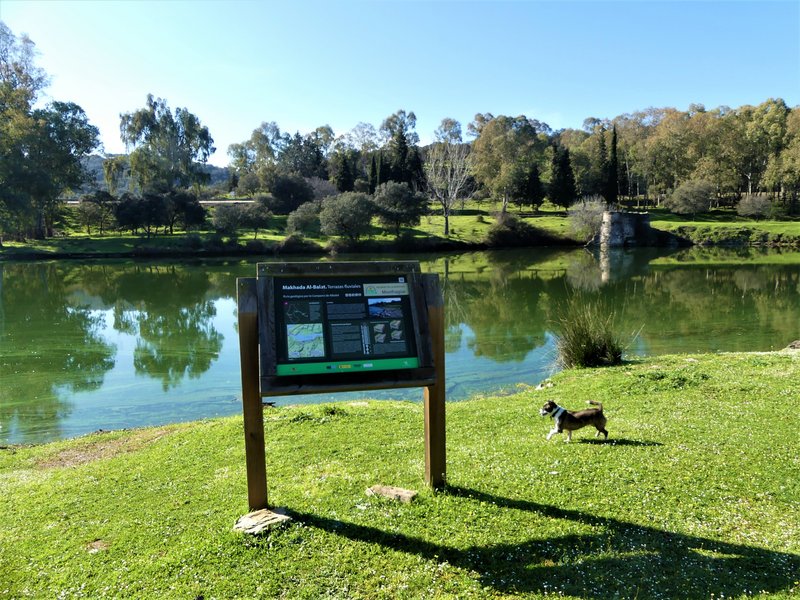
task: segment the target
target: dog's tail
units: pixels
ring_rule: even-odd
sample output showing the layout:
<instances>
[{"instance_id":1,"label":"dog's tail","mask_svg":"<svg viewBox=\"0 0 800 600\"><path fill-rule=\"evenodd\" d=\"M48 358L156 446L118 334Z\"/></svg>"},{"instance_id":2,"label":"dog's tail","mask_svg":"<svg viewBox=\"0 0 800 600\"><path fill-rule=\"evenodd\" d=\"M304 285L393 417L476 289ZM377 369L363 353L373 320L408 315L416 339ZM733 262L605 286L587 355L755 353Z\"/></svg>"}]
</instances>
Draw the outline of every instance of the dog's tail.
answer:
<instances>
[{"instance_id":1,"label":"dog's tail","mask_svg":"<svg viewBox=\"0 0 800 600\"><path fill-rule=\"evenodd\" d=\"M592 400L588 400L587 403L598 407L600 412L604 411L603 410L603 406L602 403Z\"/></svg>"}]
</instances>

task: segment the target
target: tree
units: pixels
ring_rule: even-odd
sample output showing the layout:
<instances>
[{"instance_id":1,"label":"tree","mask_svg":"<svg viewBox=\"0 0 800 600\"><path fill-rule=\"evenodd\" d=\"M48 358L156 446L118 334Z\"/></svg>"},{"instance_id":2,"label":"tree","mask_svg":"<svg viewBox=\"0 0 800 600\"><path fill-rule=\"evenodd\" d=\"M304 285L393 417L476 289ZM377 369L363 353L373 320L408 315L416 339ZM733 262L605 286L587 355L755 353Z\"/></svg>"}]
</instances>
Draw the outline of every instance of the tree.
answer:
<instances>
[{"instance_id":1,"label":"tree","mask_svg":"<svg viewBox=\"0 0 800 600\"><path fill-rule=\"evenodd\" d=\"M345 237L352 242L357 242L361 236L369 232L371 225L371 220L374 214L374 206L366 194L355 192L348 192L326 199L319 215L322 233L331 236L340 236Z\"/></svg>"},{"instance_id":2,"label":"tree","mask_svg":"<svg viewBox=\"0 0 800 600\"><path fill-rule=\"evenodd\" d=\"M129 173L129 162L127 156L122 155L120 156L110 157L103 161L103 175L108 191L112 195L116 195L120 190L120 186L122 182Z\"/></svg>"},{"instance_id":3,"label":"tree","mask_svg":"<svg viewBox=\"0 0 800 600\"><path fill-rule=\"evenodd\" d=\"M508 203L518 192L521 179L520 168L526 168L530 163L542 160L547 143L547 132L551 131L547 125L523 116L514 117L500 116L487 120L481 115L476 115L476 121L480 125L472 125L470 130L479 131L479 137L473 142L472 151L473 171L476 178L491 192L494 197L502 199L502 212L506 213Z\"/></svg>"},{"instance_id":4,"label":"tree","mask_svg":"<svg viewBox=\"0 0 800 600\"><path fill-rule=\"evenodd\" d=\"M288 216L286 229L288 234L302 234L317 235L321 232L320 218L321 204L317 201L305 203L300 206Z\"/></svg>"},{"instance_id":5,"label":"tree","mask_svg":"<svg viewBox=\"0 0 800 600\"><path fill-rule=\"evenodd\" d=\"M392 228L396 237L399 237L401 226L413 226L419 224L421 216L427 212L427 196L418 192L414 192L408 184L389 181L377 189L373 200L376 207L379 220L384 226Z\"/></svg>"},{"instance_id":6,"label":"tree","mask_svg":"<svg viewBox=\"0 0 800 600\"><path fill-rule=\"evenodd\" d=\"M53 220L59 208L58 197L65 189L78 186L83 181L84 175L81 159L98 145L98 130L89 123L83 110L74 103L54 101L42 108L34 109L39 94L48 84L47 74L35 64L34 43L26 36L16 37L4 23L0 22L0 231L14 231L19 238L29 235L40 238L53 234Z\"/></svg>"},{"instance_id":7,"label":"tree","mask_svg":"<svg viewBox=\"0 0 800 600\"><path fill-rule=\"evenodd\" d=\"M665 201L665 206L672 212L678 214L689 214L694 215L700 212L705 212L709 210L714 190L713 184L707 181L701 180L690 180L679 185L670 197Z\"/></svg>"},{"instance_id":8,"label":"tree","mask_svg":"<svg viewBox=\"0 0 800 600\"><path fill-rule=\"evenodd\" d=\"M604 190L602 194L607 204L612 205L617 204L618 198L619 176L619 166L617 154L617 150L618 143L616 125L612 130L612 135L608 158L605 162L605 171L603 179Z\"/></svg>"},{"instance_id":9,"label":"tree","mask_svg":"<svg viewBox=\"0 0 800 600\"><path fill-rule=\"evenodd\" d=\"M25 176L18 191L27 196L33 219L33 236L38 239L53 236L53 223L60 207L59 196L65 189L78 187L85 180L86 175L80 159L99 145L99 130L90 124L82 108L75 104L55 101L44 109L35 110L31 115L32 125L24 145L25 156L23 162Z\"/></svg>"},{"instance_id":10,"label":"tree","mask_svg":"<svg viewBox=\"0 0 800 600\"><path fill-rule=\"evenodd\" d=\"M219 206L215 211L212 221L212 225L217 232L234 238L238 236L238 230L247 225L247 216L243 204L228 204Z\"/></svg>"},{"instance_id":11,"label":"tree","mask_svg":"<svg viewBox=\"0 0 800 600\"><path fill-rule=\"evenodd\" d=\"M133 148L130 157L130 171L144 191L169 191L179 187L201 184L207 180L207 174L199 168L215 150L208 128L202 125L199 119L185 108L177 108L173 114L164 100L148 94L145 107L132 113L121 114L121 138L129 150Z\"/></svg>"},{"instance_id":12,"label":"tree","mask_svg":"<svg viewBox=\"0 0 800 600\"><path fill-rule=\"evenodd\" d=\"M543 202L545 195L545 190L540 178L538 165L533 161L524 173L524 178L522 184L523 197L531 206L536 212Z\"/></svg>"},{"instance_id":13,"label":"tree","mask_svg":"<svg viewBox=\"0 0 800 600\"><path fill-rule=\"evenodd\" d=\"M469 146L460 142L460 133L458 138L454 135L456 121L445 119L436 134L440 141L432 145L428 150L425 163L425 172L428 191L441 207L444 220L444 237L450 236L449 220L451 213L457 201L467 199L474 191L471 173L473 165ZM446 122L450 133L444 133Z\"/></svg>"},{"instance_id":14,"label":"tree","mask_svg":"<svg viewBox=\"0 0 800 600\"><path fill-rule=\"evenodd\" d=\"M753 217L757 219L767 216L771 209L771 202L766 196L756 195L745 195L740 201L737 206L737 215L745 217Z\"/></svg>"},{"instance_id":15,"label":"tree","mask_svg":"<svg viewBox=\"0 0 800 600\"><path fill-rule=\"evenodd\" d=\"M576 197L576 191L574 175L571 166L569 149L563 146L559 146L554 149L552 161L551 178L548 193L551 202L559 206L566 208L572 204Z\"/></svg>"},{"instance_id":16,"label":"tree","mask_svg":"<svg viewBox=\"0 0 800 600\"><path fill-rule=\"evenodd\" d=\"M271 212L263 202L254 202L248 205L244 210L244 224L254 231L254 239L257 239L258 231L269 227L271 220L273 216Z\"/></svg>"},{"instance_id":17,"label":"tree","mask_svg":"<svg viewBox=\"0 0 800 600\"><path fill-rule=\"evenodd\" d=\"M114 217L114 211L117 200L114 196L107 192L103 191L97 191L93 193L85 195L82 197L78 207L79 219L82 225L86 226L88 234L91 226L97 226L100 235L103 235L104 231Z\"/></svg>"},{"instance_id":18,"label":"tree","mask_svg":"<svg viewBox=\"0 0 800 600\"><path fill-rule=\"evenodd\" d=\"M271 190L273 201L270 207L276 214L288 214L296 209L302 204L313 200L314 196L314 190L302 176L295 174L278 174L272 183Z\"/></svg>"}]
</instances>

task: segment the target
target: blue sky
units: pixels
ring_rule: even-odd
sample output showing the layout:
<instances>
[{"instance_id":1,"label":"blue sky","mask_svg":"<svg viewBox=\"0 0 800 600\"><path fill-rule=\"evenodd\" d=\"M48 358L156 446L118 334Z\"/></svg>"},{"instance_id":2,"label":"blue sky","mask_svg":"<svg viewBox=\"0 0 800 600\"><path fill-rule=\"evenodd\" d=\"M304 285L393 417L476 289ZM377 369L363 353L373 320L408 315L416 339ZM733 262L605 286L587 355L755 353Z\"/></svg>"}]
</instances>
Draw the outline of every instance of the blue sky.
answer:
<instances>
[{"instance_id":1,"label":"blue sky","mask_svg":"<svg viewBox=\"0 0 800 600\"><path fill-rule=\"evenodd\" d=\"M155 2L0 0L0 18L16 35L27 33L38 47L38 63L52 77L49 98L79 103L99 130L106 152L123 152L119 136L119 114L143 107L147 93L166 99L171 108L187 107L209 128L217 149L210 162L227 165L227 145L245 140L262 121L276 121L283 131L305 133L327 123L340 135L362 121L379 127L384 118L400 109L415 112L421 141L428 142L443 117L457 118L464 126L479 112L528 116L549 123L553 128L580 127L586 117L608 118L653 106L686 109L690 103L735 107L781 96L791 107L800 104L800 0L709 2L589 1L349 1L252 1L174 0Z\"/></svg>"}]
</instances>

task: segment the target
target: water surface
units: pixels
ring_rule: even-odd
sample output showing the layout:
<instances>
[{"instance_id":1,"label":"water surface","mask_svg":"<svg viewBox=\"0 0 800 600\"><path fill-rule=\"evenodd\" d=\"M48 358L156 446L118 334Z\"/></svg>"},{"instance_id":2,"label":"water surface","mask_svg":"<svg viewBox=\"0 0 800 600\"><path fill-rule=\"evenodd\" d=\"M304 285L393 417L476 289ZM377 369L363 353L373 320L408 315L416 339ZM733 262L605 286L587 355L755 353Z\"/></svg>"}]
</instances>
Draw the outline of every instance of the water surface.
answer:
<instances>
[{"instance_id":1,"label":"water surface","mask_svg":"<svg viewBox=\"0 0 800 600\"><path fill-rule=\"evenodd\" d=\"M78 435L99 429L117 429L234 414L240 411L240 383L235 297L235 277L254 276L256 261L127 261L0 262L0 443L34 443ZM421 261L423 271L439 273L445 298L448 401L513 390L520 384L535 384L555 372L557 318L569 294L589 299L604 298L615 310L618 328L629 342L628 355L780 349L800 336L800 255L757 252L724 253L680 252L666 256L643 251L596 256L584 251L529 250L401 257ZM280 403L313 402L370 397L419 399L420 389L278 399Z\"/></svg>"}]
</instances>

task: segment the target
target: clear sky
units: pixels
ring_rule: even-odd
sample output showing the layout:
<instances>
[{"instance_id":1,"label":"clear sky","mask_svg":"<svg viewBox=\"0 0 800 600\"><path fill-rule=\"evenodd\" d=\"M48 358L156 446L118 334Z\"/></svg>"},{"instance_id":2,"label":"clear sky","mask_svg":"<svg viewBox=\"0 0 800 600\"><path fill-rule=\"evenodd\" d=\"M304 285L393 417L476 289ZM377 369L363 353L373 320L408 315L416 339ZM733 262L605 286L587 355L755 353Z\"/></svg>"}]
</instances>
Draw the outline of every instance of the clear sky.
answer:
<instances>
[{"instance_id":1,"label":"clear sky","mask_svg":"<svg viewBox=\"0 0 800 600\"><path fill-rule=\"evenodd\" d=\"M232 1L202 0L134 1L0 0L0 18L17 36L26 32L38 47L38 63L52 77L48 98L78 103L99 129L106 153L124 152L119 136L119 114L143 108L147 93L166 99L170 108L187 107L209 128L217 149L210 162L227 165L227 145L245 140L262 121L276 121L282 131L306 133L327 123L340 135L363 121L379 127L384 118L400 109L415 112L421 141L429 141L442 118L453 117L466 126L478 112L530 116L555 128L580 127L586 117L608 118L653 106L686 109L690 103L735 107L781 96L791 107L800 104L800 0L762 1L509 1L362 1L340 0Z\"/></svg>"}]
</instances>

